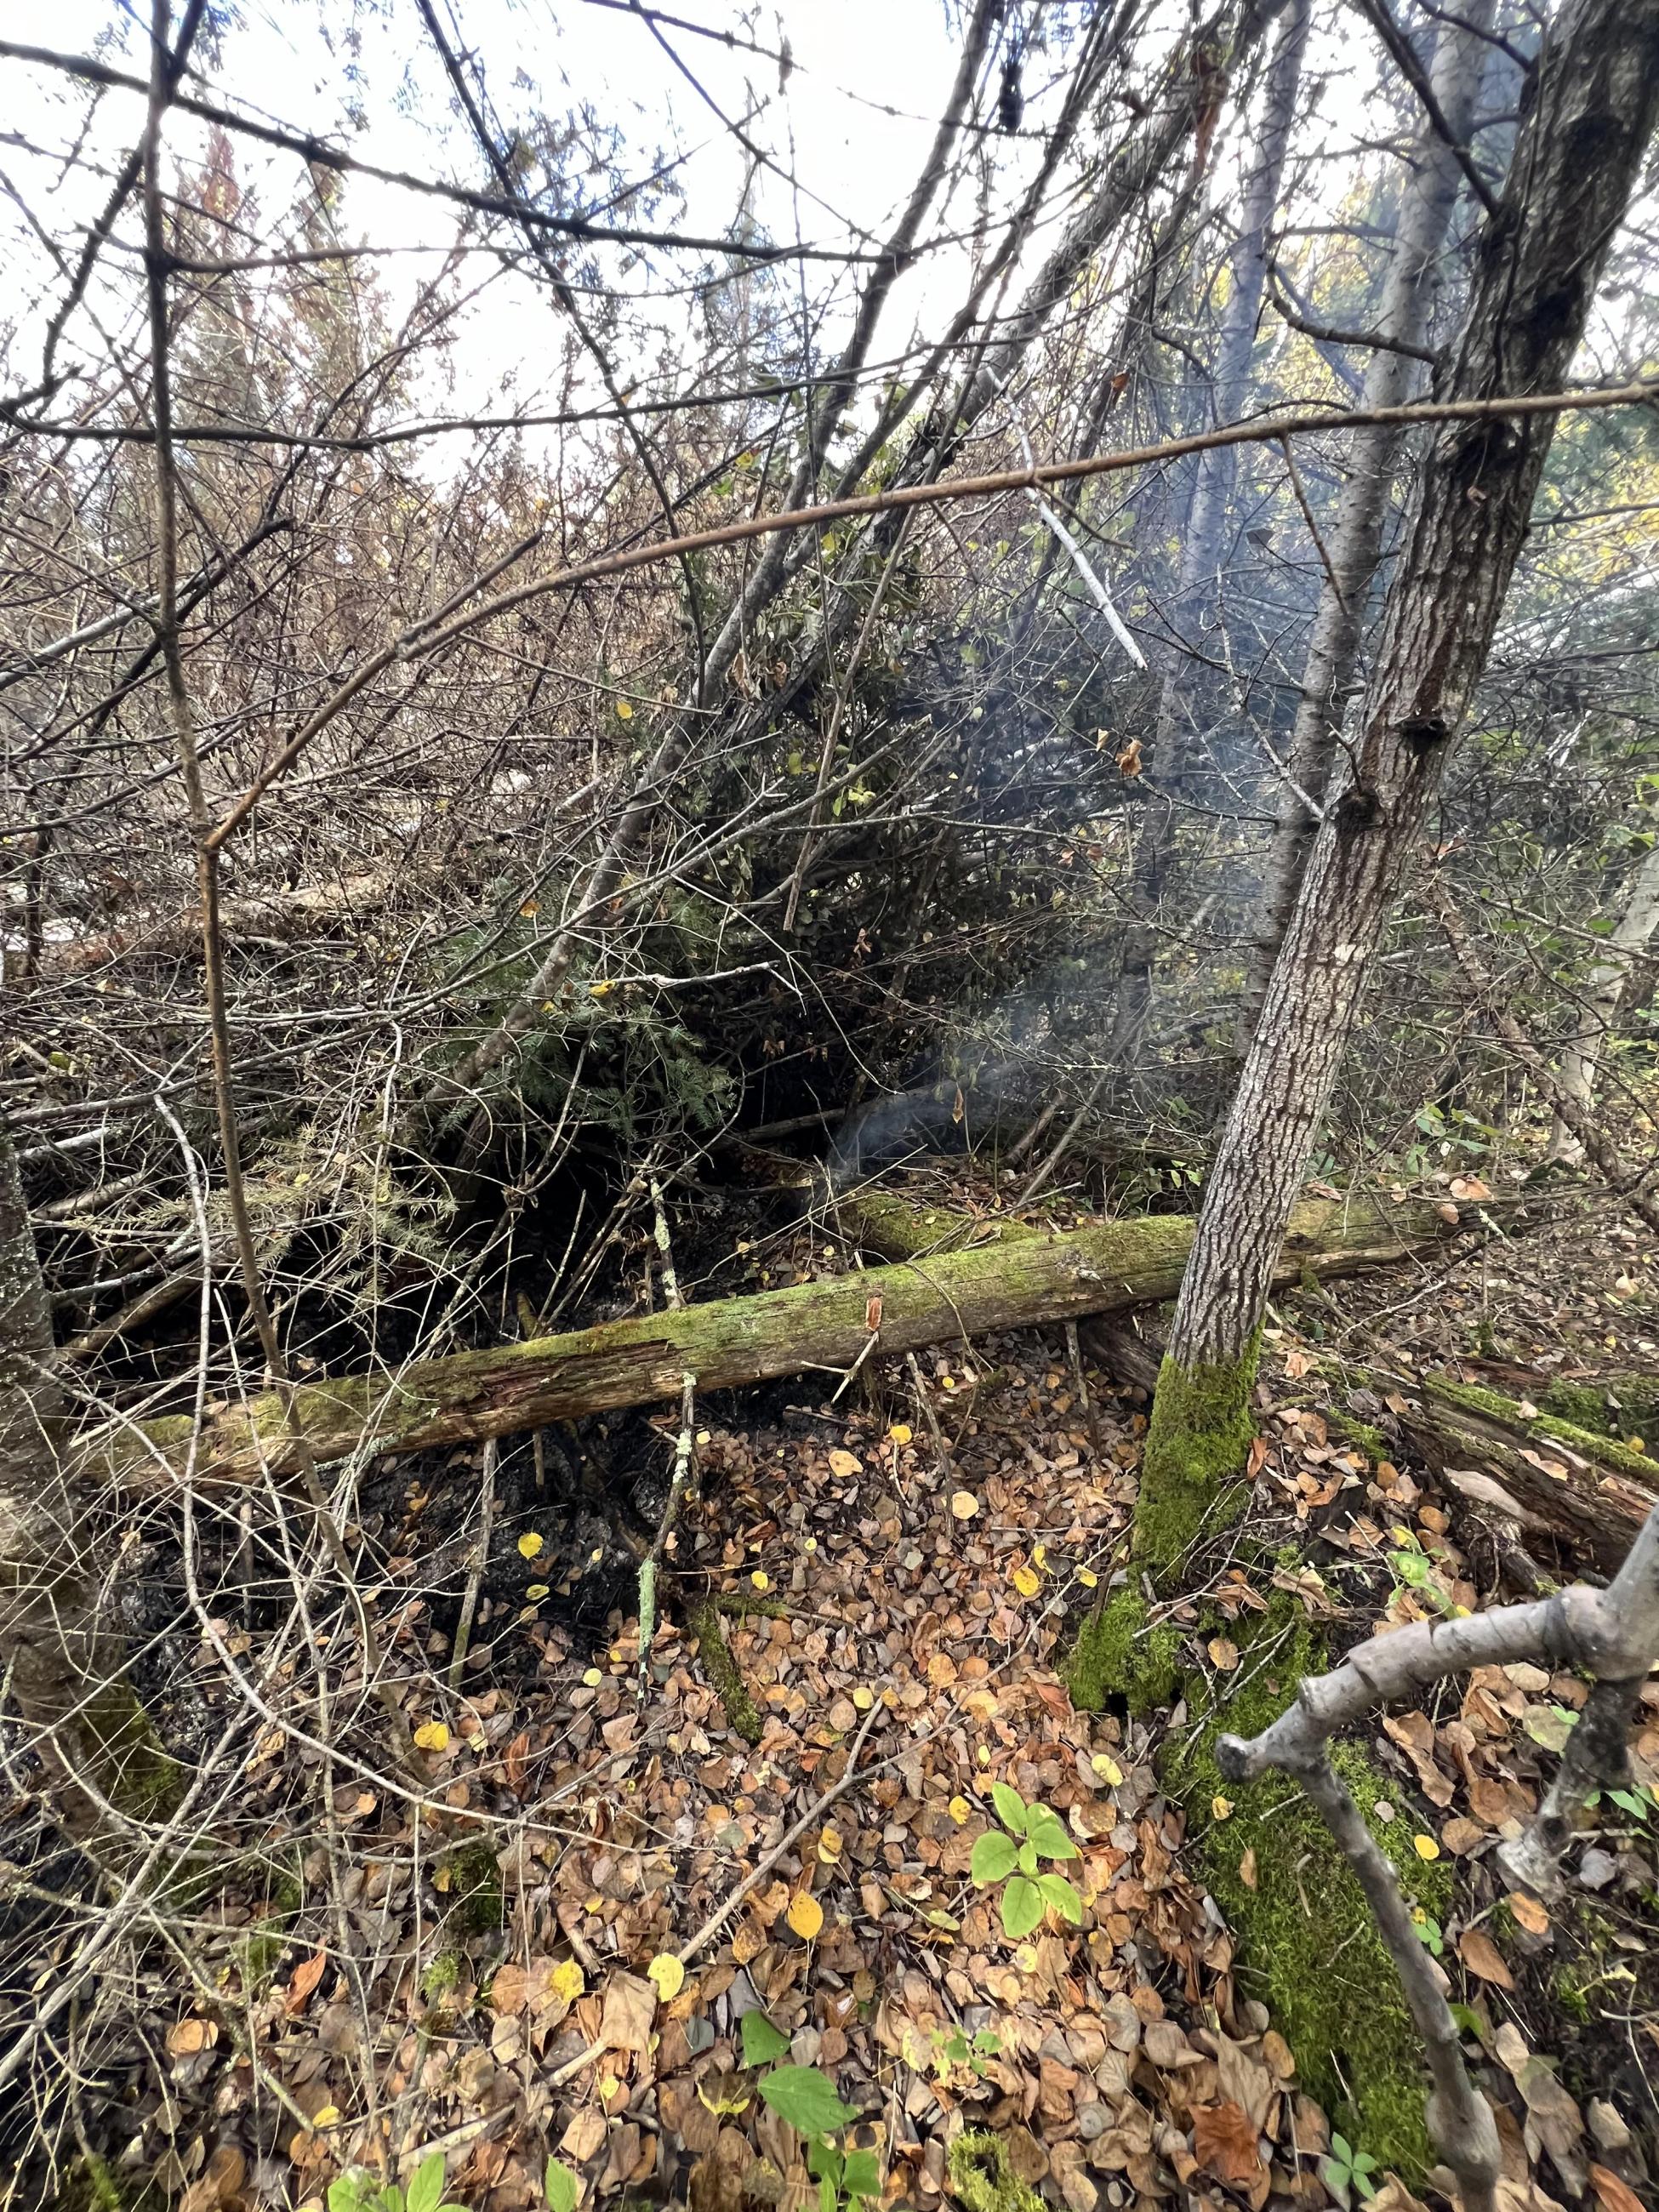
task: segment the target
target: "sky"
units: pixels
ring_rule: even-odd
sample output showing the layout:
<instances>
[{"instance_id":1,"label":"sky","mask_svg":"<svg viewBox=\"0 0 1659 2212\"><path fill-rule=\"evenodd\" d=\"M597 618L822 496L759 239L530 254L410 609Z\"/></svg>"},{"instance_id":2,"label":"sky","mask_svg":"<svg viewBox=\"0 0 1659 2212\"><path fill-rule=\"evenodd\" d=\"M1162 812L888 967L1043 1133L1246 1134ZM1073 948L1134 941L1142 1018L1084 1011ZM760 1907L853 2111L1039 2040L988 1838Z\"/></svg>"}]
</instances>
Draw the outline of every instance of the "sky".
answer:
<instances>
[{"instance_id":1,"label":"sky","mask_svg":"<svg viewBox=\"0 0 1659 2212\"><path fill-rule=\"evenodd\" d=\"M786 83L777 61L662 25L684 71L637 15L586 0L457 0L455 41L479 57L496 116L509 129L535 112L583 109L627 142L639 177L665 158L684 203L665 203L653 226L724 235L742 208L773 236L838 247L885 235L924 159L957 66L959 22L941 0L805 0L742 14L692 0L675 12L727 28L747 21L755 44L792 54ZM411 0L368 5L318 0L276 5L250 0L222 28L204 89L243 110L323 136L379 164L478 185L486 183L481 157L453 113L449 91ZM143 102L135 93L89 94L49 70L3 64L13 137L0 151L5 179L70 253L107 189L107 173L142 128ZM548 307L524 279L498 277L466 320L453 371L470 397L513 367L521 402L533 392ZM50 13L14 9L11 32L143 73L149 35L131 11L101 0L63 0ZM447 246L454 235L456 210L386 185L354 177L347 188L345 232L400 250ZM38 359L38 333L60 289L26 220L12 204L3 216L12 234L0 282L0 313L17 328L14 373ZM968 249L945 249L905 282L896 322L939 321L963 289ZM992 208L1006 206L1036 159L1051 62L1035 55L1026 72L1034 94L1029 138L997 141ZM636 296L678 292L704 257L656 252L607 258L605 274ZM286 204L301 179L297 159L239 140L238 179L270 212ZM136 257L116 252L92 299L113 323L129 326L140 308ZM410 253L378 264L380 280L395 309L437 258ZM167 120L168 150L186 161L201 154L206 126L177 113ZM844 304L853 295L849 275L809 263L801 280L816 297L834 283ZM757 167L720 118L741 118L778 167ZM932 228L966 228L977 211L965 191ZM650 310L663 330L685 325L684 293ZM59 155L76 143L102 173L64 170ZM117 234L136 244L139 218L132 209Z\"/></svg>"}]
</instances>

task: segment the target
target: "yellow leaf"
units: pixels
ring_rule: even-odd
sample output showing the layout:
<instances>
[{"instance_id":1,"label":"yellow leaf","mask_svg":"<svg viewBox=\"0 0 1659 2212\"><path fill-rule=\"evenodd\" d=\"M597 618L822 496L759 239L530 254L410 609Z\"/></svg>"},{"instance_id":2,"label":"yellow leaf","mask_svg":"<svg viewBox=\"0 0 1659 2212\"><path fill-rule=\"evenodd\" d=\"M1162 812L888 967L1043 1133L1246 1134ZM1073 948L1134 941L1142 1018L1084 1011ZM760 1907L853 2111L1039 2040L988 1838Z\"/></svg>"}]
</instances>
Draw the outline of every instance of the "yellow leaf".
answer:
<instances>
[{"instance_id":1,"label":"yellow leaf","mask_svg":"<svg viewBox=\"0 0 1659 2212\"><path fill-rule=\"evenodd\" d=\"M1040 1577L1030 1567L1023 1565L1012 1569L1010 1578L1019 1593L1027 1598L1035 1597L1041 1587Z\"/></svg>"},{"instance_id":2,"label":"yellow leaf","mask_svg":"<svg viewBox=\"0 0 1659 2212\"><path fill-rule=\"evenodd\" d=\"M1116 1788L1123 1782L1123 1772L1116 1761L1107 1753L1093 1754L1091 1764L1096 1775L1109 1787Z\"/></svg>"},{"instance_id":3,"label":"yellow leaf","mask_svg":"<svg viewBox=\"0 0 1659 2212\"><path fill-rule=\"evenodd\" d=\"M555 1966L549 1978L549 1985L552 1992L567 2003L572 2003L583 1994L586 1986L584 1972L580 1966L573 1960L563 1960Z\"/></svg>"},{"instance_id":4,"label":"yellow leaf","mask_svg":"<svg viewBox=\"0 0 1659 2212\"><path fill-rule=\"evenodd\" d=\"M1033 1547L1031 1556L1033 1565L1040 1571L1047 1571L1048 1564L1045 1545L1039 1543Z\"/></svg>"},{"instance_id":5,"label":"yellow leaf","mask_svg":"<svg viewBox=\"0 0 1659 2212\"><path fill-rule=\"evenodd\" d=\"M604 980L589 985L589 995L595 999L600 999L609 994L615 988L614 981Z\"/></svg>"},{"instance_id":6,"label":"yellow leaf","mask_svg":"<svg viewBox=\"0 0 1659 2212\"><path fill-rule=\"evenodd\" d=\"M822 1930L824 1917L822 1906L809 1893L799 1892L792 1899L786 1917L788 1926L797 1936L808 1942L817 1937Z\"/></svg>"},{"instance_id":7,"label":"yellow leaf","mask_svg":"<svg viewBox=\"0 0 1659 2212\"><path fill-rule=\"evenodd\" d=\"M415 1730L413 1740L417 1747L426 1751L441 1752L448 1747L450 1735L447 1726L441 1722L433 1721L423 1723Z\"/></svg>"},{"instance_id":8,"label":"yellow leaf","mask_svg":"<svg viewBox=\"0 0 1659 2212\"><path fill-rule=\"evenodd\" d=\"M604 1679L602 1672L598 1667L592 1667L585 1671L582 1680L585 1686L591 1688L598 1686Z\"/></svg>"},{"instance_id":9,"label":"yellow leaf","mask_svg":"<svg viewBox=\"0 0 1659 2212\"><path fill-rule=\"evenodd\" d=\"M313 2117L311 2124L313 2130L327 2129L339 2124L343 2117L340 2109L331 2103L321 2108Z\"/></svg>"},{"instance_id":10,"label":"yellow leaf","mask_svg":"<svg viewBox=\"0 0 1659 2212\"><path fill-rule=\"evenodd\" d=\"M1092 1589L1097 1586L1098 1577L1095 1571L1087 1568L1079 1568L1078 1571L1077 1579L1084 1588Z\"/></svg>"},{"instance_id":11,"label":"yellow leaf","mask_svg":"<svg viewBox=\"0 0 1659 2212\"><path fill-rule=\"evenodd\" d=\"M852 1692L852 1702L860 1712L868 1712L874 1702L872 1691L861 1686Z\"/></svg>"},{"instance_id":12,"label":"yellow leaf","mask_svg":"<svg viewBox=\"0 0 1659 2212\"><path fill-rule=\"evenodd\" d=\"M841 1832L827 1825L822 1832L817 1846L817 1855L821 1863L832 1866L839 1862L844 1851L845 1840Z\"/></svg>"},{"instance_id":13,"label":"yellow leaf","mask_svg":"<svg viewBox=\"0 0 1659 2212\"><path fill-rule=\"evenodd\" d=\"M544 1547L544 1540L540 1534L528 1531L517 1540L517 1551L526 1561L535 1559Z\"/></svg>"},{"instance_id":14,"label":"yellow leaf","mask_svg":"<svg viewBox=\"0 0 1659 2212\"><path fill-rule=\"evenodd\" d=\"M1420 1857L1426 1861L1436 1860L1440 1855L1440 1845L1433 1837L1424 1833L1417 1833L1413 1838L1414 1848Z\"/></svg>"},{"instance_id":15,"label":"yellow leaf","mask_svg":"<svg viewBox=\"0 0 1659 2212\"><path fill-rule=\"evenodd\" d=\"M756 1589L763 1592L769 1589L769 1577L763 1571L757 1570L750 1576L751 1583Z\"/></svg>"},{"instance_id":16,"label":"yellow leaf","mask_svg":"<svg viewBox=\"0 0 1659 2212\"><path fill-rule=\"evenodd\" d=\"M832 1473L844 1480L861 1472L861 1462L852 1452L838 1448L830 1450L828 1455L829 1464Z\"/></svg>"},{"instance_id":17,"label":"yellow leaf","mask_svg":"<svg viewBox=\"0 0 1659 2212\"><path fill-rule=\"evenodd\" d=\"M619 720L627 720L632 719L635 712L633 706L626 699L620 699L616 702L616 713Z\"/></svg>"},{"instance_id":18,"label":"yellow leaf","mask_svg":"<svg viewBox=\"0 0 1659 2212\"><path fill-rule=\"evenodd\" d=\"M1230 1817L1234 1810L1233 1802L1223 1796L1218 1795L1212 1798L1212 1814L1216 1820L1222 1821Z\"/></svg>"},{"instance_id":19,"label":"yellow leaf","mask_svg":"<svg viewBox=\"0 0 1659 2212\"><path fill-rule=\"evenodd\" d=\"M959 1521L967 1521L975 1516L980 1510L980 1501L971 1492L958 1490L953 1493L951 1501L951 1510L953 1516Z\"/></svg>"},{"instance_id":20,"label":"yellow leaf","mask_svg":"<svg viewBox=\"0 0 1659 2212\"><path fill-rule=\"evenodd\" d=\"M526 918L534 917L539 911L539 902L532 898L523 902L519 909L520 916Z\"/></svg>"},{"instance_id":21,"label":"yellow leaf","mask_svg":"<svg viewBox=\"0 0 1659 2212\"><path fill-rule=\"evenodd\" d=\"M948 1810L952 1820L958 1825L964 1824L970 1815L971 1808L968 1800L959 1795L950 1800Z\"/></svg>"},{"instance_id":22,"label":"yellow leaf","mask_svg":"<svg viewBox=\"0 0 1659 2212\"><path fill-rule=\"evenodd\" d=\"M888 1433L890 1440L896 1445L902 1447L909 1443L913 1438L913 1431L908 1424L896 1423L890 1426Z\"/></svg>"},{"instance_id":23,"label":"yellow leaf","mask_svg":"<svg viewBox=\"0 0 1659 2212\"><path fill-rule=\"evenodd\" d=\"M525 1593L527 1599L538 1603L550 1595L550 1586L544 1583L533 1583L527 1586Z\"/></svg>"},{"instance_id":24,"label":"yellow leaf","mask_svg":"<svg viewBox=\"0 0 1659 2212\"><path fill-rule=\"evenodd\" d=\"M685 1981L685 1968L680 1959L672 1954L662 1953L654 1957L647 1967L647 1978L654 1984L663 2002L670 2002L678 1994Z\"/></svg>"}]
</instances>

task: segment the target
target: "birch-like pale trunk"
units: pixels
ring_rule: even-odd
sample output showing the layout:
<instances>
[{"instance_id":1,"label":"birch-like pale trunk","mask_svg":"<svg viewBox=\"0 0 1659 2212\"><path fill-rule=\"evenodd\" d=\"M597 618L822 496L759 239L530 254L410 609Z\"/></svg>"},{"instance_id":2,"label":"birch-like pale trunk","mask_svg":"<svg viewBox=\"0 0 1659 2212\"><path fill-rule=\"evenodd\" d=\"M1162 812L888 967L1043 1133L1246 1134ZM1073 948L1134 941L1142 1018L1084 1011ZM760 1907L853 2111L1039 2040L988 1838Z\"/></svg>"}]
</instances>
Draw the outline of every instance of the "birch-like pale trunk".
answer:
<instances>
[{"instance_id":1,"label":"birch-like pale trunk","mask_svg":"<svg viewBox=\"0 0 1659 2212\"><path fill-rule=\"evenodd\" d=\"M1556 418L1544 414L1491 424L1446 426L1426 458L1418 505L1389 593L1380 642L1340 789L1326 809L1206 1187L1192 1257L1183 1279L1149 1437L1138 1516L1167 1561L1178 1555L1237 1468L1250 1431L1249 1388L1272 1270L1341 1060L1369 967L1485 664L1533 506ZM1627 207L1659 115L1659 0L1573 0L1552 27L1536 64L1502 201L1480 240L1468 319L1451 354L1448 396L1471 398L1559 389L1583 336L1601 269Z\"/></svg>"},{"instance_id":2,"label":"birch-like pale trunk","mask_svg":"<svg viewBox=\"0 0 1659 2212\"><path fill-rule=\"evenodd\" d=\"M1275 829L1249 933L1243 1035L1247 1041L1292 910L1317 822L1304 799L1322 804L1356 665L1404 433L1395 428L1355 434L1349 471L1327 549L1329 562L1309 641ZM1486 58L1494 0L1471 0L1471 4L1441 20L1430 82L1451 141L1425 120L1409 159L1376 328L1382 343L1371 355L1358 404L1367 409L1398 406L1416 397L1438 292L1438 263L1463 177L1457 149L1468 141Z\"/></svg>"},{"instance_id":3,"label":"birch-like pale trunk","mask_svg":"<svg viewBox=\"0 0 1659 2212\"><path fill-rule=\"evenodd\" d=\"M1587 1115L1591 1109L1600 1060L1614 1023L1635 960L1644 953L1659 927L1659 839L1644 854L1632 878L1625 906L1601 959L1593 967L1576 1025L1561 1051L1558 1080L1574 1103ZM1577 1160L1583 1149L1558 1111L1553 1120L1547 1158L1553 1160Z\"/></svg>"},{"instance_id":4,"label":"birch-like pale trunk","mask_svg":"<svg viewBox=\"0 0 1659 2212\"><path fill-rule=\"evenodd\" d=\"M1218 691L1203 633L1218 588L1237 466L1237 453L1223 447L1200 456L1186 519L1171 617L1176 642L1164 677L1146 783L1136 856L1133 924L1120 970L1113 1058L1125 1058L1143 1029L1150 1006L1157 919L1170 847L1180 820L1179 793L1203 739ZM1278 204L1310 21L1310 0L1290 0L1269 64L1255 165L1249 176L1229 266L1229 288L1218 335L1211 405L1217 423L1237 420L1246 397L1269 264L1272 226Z\"/></svg>"}]
</instances>

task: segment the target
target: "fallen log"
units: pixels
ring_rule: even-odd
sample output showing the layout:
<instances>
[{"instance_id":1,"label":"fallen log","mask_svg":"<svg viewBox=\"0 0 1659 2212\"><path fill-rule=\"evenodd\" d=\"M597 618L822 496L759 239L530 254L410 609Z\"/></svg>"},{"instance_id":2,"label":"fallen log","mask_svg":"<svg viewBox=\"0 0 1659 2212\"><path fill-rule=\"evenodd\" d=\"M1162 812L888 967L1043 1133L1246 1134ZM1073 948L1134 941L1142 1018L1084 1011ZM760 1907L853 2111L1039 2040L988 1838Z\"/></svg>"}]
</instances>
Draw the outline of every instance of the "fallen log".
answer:
<instances>
[{"instance_id":1,"label":"fallen log","mask_svg":"<svg viewBox=\"0 0 1659 2212\"><path fill-rule=\"evenodd\" d=\"M1403 1431L1431 1467L1454 1487L1516 1522L1522 1529L1547 1529L1603 1565L1616 1568L1659 1497L1659 1466L1627 1445L1494 1390L1432 1373L1420 1379L1419 1401L1398 1416Z\"/></svg>"},{"instance_id":2,"label":"fallen log","mask_svg":"<svg viewBox=\"0 0 1659 2212\"><path fill-rule=\"evenodd\" d=\"M1164 1300L1175 1296L1194 1233L1191 1218L1170 1216L1111 1223L1060 1235L1038 1236L410 1365L404 1370L319 1381L294 1390L293 1419L316 1462L406 1451L506 1435L605 1410L679 1398L689 1371L703 1394L815 1368L844 1370L866 1352L873 1333L884 1354ZM1404 1258L1443 1241L1448 1231L1431 1206L1353 1199L1304 1202L1292 1216L1275 1283L1343 1274ZM279 1478L299 1471L301 1448L274 1393L210 1408L197 1445L191 1478L197 1484L240 1485L258 1480L264 1463ZM94 1431L78 1448L84 1471L138 1489L170 1486L189 1465L192 1419L178 1415Z\"/></svg>"}]
</instances>

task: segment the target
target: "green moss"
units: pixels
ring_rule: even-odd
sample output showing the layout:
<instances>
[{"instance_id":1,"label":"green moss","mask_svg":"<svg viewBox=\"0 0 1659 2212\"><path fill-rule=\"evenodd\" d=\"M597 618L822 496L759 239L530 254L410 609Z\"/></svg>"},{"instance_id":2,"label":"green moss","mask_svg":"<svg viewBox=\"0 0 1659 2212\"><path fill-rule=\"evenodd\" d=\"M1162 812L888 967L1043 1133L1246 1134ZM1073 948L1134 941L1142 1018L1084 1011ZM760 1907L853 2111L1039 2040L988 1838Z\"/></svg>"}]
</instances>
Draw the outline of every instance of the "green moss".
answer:
<instances>
[{"instance_id":1,"label":"green moss","mask_svg":"<svg viewBox=\"0 0 1659 2212\"><path fill-rule=\"evenodd\" d=\"M710 1595L690 1601L684 1608L686 1629L697 1639L701 1665L720 1698L730 1726L748 1743L758 1743L763 1729L762 1716L724 1639L719 1601Z\"/></svg>"},{"instance_id":2,"label":"green moss","mask_svg":"<svg viewBox=\"0 0 1659 2212\"><path fill-rule=\"evenodd\" d=\"M1579 1429L1610 1437L1652 1438L1659 1429L1659 1381L1650 1376L1630 1374L1610 1376L1595 1382L1552 1382L1539 1401L1543 1412Z\"/></svg>"},{"instance_id":3,"label":"green moss","mask_svg":"<svg viewBox=\"0 0 1659 2212\"><path fill-rule=\"evenodd\" d=\"M1146 1628L1147 1603L1139 1590L1126 1586L1097 1614L1091 1613L1081 1626L1067 1662L1066 1680L1073 1706L1084 1711L1102 1711L1113 1693L1123 1696L1136 1716L1171 1703L1179 1682L1182 1636L1172 1625Z\"/></svg>"},{"instance_id":4,"label":"green moss","mask_svg":"<svg viewBox=\"0 0 1659 2212\"><path fill-rule=\"evenodd\" d=\"M973 2130L962 2133L950 2147L947 2166L949 2191L969 2212L1044 2212L1042 2199L1013 2172L1005 2137L985 2130Z\"/></svg>"},{"instance_id":5,"label":"green moss","mask_svg":"<svg viewBox=\"0 0 1659 2212\"><path fill-rule=\"evenodd\" d=\"M459 1944L468 1938L498 1932L503 1921L503 1885L495 1849L487 1840L480 1839L463 1844L447 1854L440 1863L448 1875L448 1893L453 1900L444 1918L443 1931L447 1942Z\"/></svg>"},{"instance_id":6,"label":"green moss","mask_svg":"<svg viewBox=\"0 0 1659 2212\"><path fill-rule=\"evenodd\" d=\"M1530 1418L1522 1414L1518 1402L1492 1390L1437 1376L1425 1379L1425 1389L1431 1398L1533 1440L1555 1440L1594 1462L1651 1488L1655 1482L1657 1461L1651 1454L1636 1452L1604 1432L1583 1427L1543 1411Z\"/></svg>"},{"instance_id":7,"label":"green moss","mask_svg":"<svg viewBox=\"0 0 1659 2212\"><path fill-rule=\"evenodd\" d=\"M1257 1369L1259 1339L1255 1337L1240 1360L1187 1368L1166 1355L1160 1370L1141 1471L1134 1525L1135 1559L1155 1574L1173 1566L1200 1532L1230 1524L1241 1516L1248 1501L1248 1486L1240 1479L1255 1430L1251 1398Z\"/></svg>"},{"instance_id":8,"label":"green moss","mask_svg":"<svg viewBox=\"0 0 1659 2212\"><path fill-rule=\"evenodd\" d=\"M1382 1431L1375 1426L1346 1413L1326 1407L1320 1409L1328 1431L1363 1451L1373 1464L1392 1458L1392 1448Z\"/></svg>"},{"instance_id":9,"label":"green moss","mask_svg":"<svg viewBox=\"0 0 1659 2212\"><path fill-rule=\"evenodd\" d=\"M1243 1786L1225 1782L1214 1759L1214 1737L1223 1730L1251 1737L1279 1716L1304 1674L1325 1671L1327 1655L1289 1601L1283 1601L1241 1638L1243 1690L1202 1720L1182 1755L1166 1761L1165 1784L1181 1801L1198 1836L1207 1882L1238 1938L1240 1987L1263 2000L1295 2055L1302 2082L1357 2145L1407 2175L1421 2174L1430 2162L1421 2049L1393 1966L1356 1880L1316 1811L1295 1784L1278 1773ZM1332 1760L1396 1870L1409 1901L1441 1920L1449 1909L1453 1882L1445 1865L1421 1862L1413 1846L1408 1820L1376 1820L1376 1802L1401 1796L1355 1745L1337 1745ZM1231 1806L1224 1819L1216 1817L1217 1800Z\"/></svg>"},{"instance_id":10,"label":"green moss","mask_svg":"<svg viewBox=\"0 0 1659 2212\"><path fill-rule=\"evenodd\" d=\"M97 1778L103 1793L118 1809L134 1820L166 1821L182 1802L186 1784L185 1770L165 1750L149 1715L129 1681L118 1676L104 1684L84 1705L80 1717L80 1729L94 1747L100 1771Z\"/></svg>"},{"instance_id":11,"label":"green moss","mask_svg":"<svg viewBox=\"0 0 1659 2212\"><path fill-rule=\"evenodd\" d=\"M428 2005L436 2005L458 1986L461 1978L462 1963L459 1954L453 1950L445 1950L436 1954L422 1972L419 1992Z\"/></svg>"}]
</instances>

